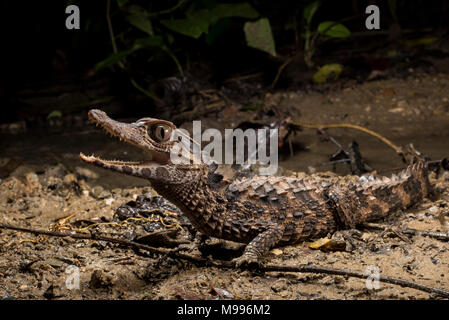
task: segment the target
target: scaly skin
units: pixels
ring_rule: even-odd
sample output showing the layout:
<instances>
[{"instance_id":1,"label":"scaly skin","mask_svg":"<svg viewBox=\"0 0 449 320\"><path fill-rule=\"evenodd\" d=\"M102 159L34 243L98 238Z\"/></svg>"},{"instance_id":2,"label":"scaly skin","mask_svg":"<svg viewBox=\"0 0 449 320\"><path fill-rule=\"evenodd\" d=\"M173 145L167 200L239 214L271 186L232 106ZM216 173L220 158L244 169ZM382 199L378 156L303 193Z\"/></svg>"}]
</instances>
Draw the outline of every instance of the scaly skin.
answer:
<instances>
[{"instance_id":1,"label":"scaly skin","mask_svg":"<svg viewBox=\"0 0 449 320\"><path fill-rule=\"evenodd\" d=\"M304 178L289 176L259 176L231 181L225 181L221 175L215 173L216 167L203 164L173 164L170 160L170 151L175 142L169 140L170 133L177 128L171 122L150 118L144 118L130 124L117 122L109 118L102 110L90 110L89 119L101 126L110 134L147 151L153 156L151 161L137 162L109 161L97 157L80 154L82 160L100 167L126 174L148 179L157 192L180 208L195 228L206 235L247 244L243 255L233 260L237 266L256 262L274 246L297 243L309 239L322 237L339 229L352 228L364 222L379 219L400 208L406 208L416 203L431 192L426 167L421 161L401 173L390 178L368 180L364 177L344 177L324 178L317 175L310 175Z\"/></svg>"}]
</instances>

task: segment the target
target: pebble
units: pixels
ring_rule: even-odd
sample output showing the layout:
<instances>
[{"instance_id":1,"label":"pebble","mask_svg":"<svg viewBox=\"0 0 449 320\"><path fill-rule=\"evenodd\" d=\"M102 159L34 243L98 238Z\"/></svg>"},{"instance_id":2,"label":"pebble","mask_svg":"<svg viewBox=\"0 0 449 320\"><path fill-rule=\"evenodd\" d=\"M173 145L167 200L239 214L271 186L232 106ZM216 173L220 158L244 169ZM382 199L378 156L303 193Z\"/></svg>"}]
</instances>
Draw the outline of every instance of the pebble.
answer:
<instances>
[{"instance_id":1,"label":"pebble","mask_svg":"<svg viewBox=\"0 0 449 320\"><path fill-rule=\"evenodd\" d=\"M67 173L67 169L61 164L57 164L59 165L48 167L45 171L45 176L48 177L55 177L63 179L63 178Z\"/></svg>"},{"instance_id":2,"label":"pebble","mask_svg":"<svg viewBox=\"0 0 449 320\"><path fill-rule=\"evenodd\" d=\"M103 191L104 191L103 187L99 186L96 186L92 188L91 193L93 197L98 198Z\"/></svg>"},{"instance_id":3,"label":"pebble","mask_svg":"<svg viewBox=\"0 0 449 320\"><path fill-rule=\"evenodd\" d=\"M439 210L438 207L434 206L433 206L428 209L429 211L429 213L434 214L438 214Z\"/></svg>"},{"instance_id":4,"label":"pebble","mask_svg":"<svg viewBox=\"0 0 449 320\"><path fill-rule=\"evenodd\" d=\"M393 113L399 113L404 111L404 109L400 107L396 107L398 108L389 109L388 112Z\"/></svg>"},{"instance_id":5,"label":"pebble","mask_svg":"<svg viewBox=\"0 0 449 320\"><path fill-rule=\"evenodd\" d=\"M373 235L370 233L365 232L365 233L362 234L361 239L362 241L367 242L371 242L373 239Z\"/></svg>"},{"instance_id":6,"label":"pebble","mask_svg":"<svg viewBox=\"0 0 449 320\"><path fill-rule=\"evenodd\" d=\"M276 293L280 292L287 289L288 288L287 284L284 279L283 281L282 279L277 281L271 286L271 290Z\"/></svg>"},{"instance_id":7,"label":"pebble","mask_svg":"<svg viewBox=\"0 0 449 320\"><path fill-rule=\"evenodd\" d=\"M65 175L63 180L64 184L69 185L73 183L76 183L77 181L77 180L74 174L70 173L70 174Z\"/></svg>"},{"instance_id":8,"label":"pebble","mask_svg":"<svg viewBox=\"0 0 449 320\"><path fill-rule=\"evenodd\" d=\"M38 177L36 173L32 172L25 174L25 179L27 184L31 189L32 190L37 190L41 188L41 185Z\"/></svg>"},{"instance_id":9,"label":"pebble","mask_svg":"<svg viewBox=\"0 0 449 320\"><path fill-rule=\"evenodd\" d=\"M105 190L103 191L98 195L98 199L105 199L111 197L111 192Z\"/></svg>"},{"instance_id":10,"label":"pebble","mask_svg":"<svg viewBox=\"0 0 449 320\"><path fill-rule=\"evenodd\" d=\"M25 176L26 181L30 184L39 183L39 179L36 173L32 172L28 173Z\"/></svg>"},{"instance_id":11,"label":"pebble","mask_svg":"<svg viewBox=\"0 0 449 320\"><path fill-rule=\"evenodd\" d=\"M115 195L121 195L122 193L122 189L118 188L114 188L116 189L111 190L112 194Z\"/></svg>"},{"instance_id":12,"label":"pebble","mask_svg":"<svg viewBox=\"0 0 449 320\"><path fill-rule=\"evenodd\" d=\"M445 181L449 181L449 171L446 171L442 173L441 178Z\"/></svg>"},{"instance_id":13,"label":"pebble","mask_svg":"<svg viewBox=\"0 0 449 320\"><path fill-rule=\"evenodd\" d=\"M75 170L76 174L82 178L86 178L89 179L94 180L99 178L99 175L91 170L86 168L80 167L75 167Z\"/></svg>"},{"instance_id":14,"label":"pebble","mask_svg":"<svg viewBox=\"0 0 449 320\"><path fill-rule=\"evenodd\" d=\"M112 278L112 276L105 273L104 271L100 270L96 270L92 273L91 278L89 283L90 287L95 288L107 287L111 285L112 285L113 276Z\"/></svg>"},{"instance_id":15,"label":"pebble","mask_svg":"<svg viewBox=\"0 0 449 320\"><path fill-rule=\"evenodd\" d=\"M283 253L283 251L279 249L275 248L277 249L270 250L272 251L270 252L276 256L282 255Z\"/></svg>"}]
</instances>

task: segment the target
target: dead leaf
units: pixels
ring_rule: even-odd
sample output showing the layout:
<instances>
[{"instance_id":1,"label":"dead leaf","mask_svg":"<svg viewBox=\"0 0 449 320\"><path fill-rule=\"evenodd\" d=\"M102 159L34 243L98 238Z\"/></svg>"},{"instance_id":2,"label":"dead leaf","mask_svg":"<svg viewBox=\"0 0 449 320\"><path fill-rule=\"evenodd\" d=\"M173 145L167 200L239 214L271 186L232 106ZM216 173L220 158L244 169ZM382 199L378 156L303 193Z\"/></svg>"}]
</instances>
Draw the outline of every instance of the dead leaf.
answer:
<instances>
[{"instance_id":1,"label":"dead leaf","mask_svg":"<svg viewBox=\"0 0 449 320\"><path fill-rule=\"evenodd\" d=\"M312 242L307 242L305 243L309 248L318 250L317 249L325 251L343 251L346 249L346 245L345 241L326 238L322 238Z\"/></svg>"}]
</instances>

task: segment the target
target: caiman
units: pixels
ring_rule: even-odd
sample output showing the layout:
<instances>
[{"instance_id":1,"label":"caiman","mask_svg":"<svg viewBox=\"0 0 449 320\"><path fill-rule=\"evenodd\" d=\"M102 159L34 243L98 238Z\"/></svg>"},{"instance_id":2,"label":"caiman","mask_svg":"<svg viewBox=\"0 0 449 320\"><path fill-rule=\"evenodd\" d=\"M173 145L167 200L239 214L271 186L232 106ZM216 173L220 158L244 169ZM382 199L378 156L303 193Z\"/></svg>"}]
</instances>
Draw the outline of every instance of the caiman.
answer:
<instances>
[{"instance_id":1,"label":"caiman","mask_svg":"<svg viewBox=\"0 0 449 320\"><path fill-rule=\"evenodd\" d=\"M162 196L177 206L185 215L196 229L205 235L247 244L242 256L234 259L235 265L257 263L272 247L291 244L322 237L341 229L349 229L366 222L380 219L397 210L410 207L431 193L432 189L428 179L426 164L420 160L392 178L338 177L328 178L313 174L300 178L293 176L258 176L228 180L216 172L217 166L203 163L175 164L170 160L170 152L176 142L169 139L177 126L168 121L151 118L143 118L133 123L122 123L109 118L105 112L95 109L88 112L89 119L99 125L108 133L151 154L151 160L138 162L104 160L98 157L80 154L81 160L103 168L149 180L153 188Z\"/></svg>"}]
</instances>

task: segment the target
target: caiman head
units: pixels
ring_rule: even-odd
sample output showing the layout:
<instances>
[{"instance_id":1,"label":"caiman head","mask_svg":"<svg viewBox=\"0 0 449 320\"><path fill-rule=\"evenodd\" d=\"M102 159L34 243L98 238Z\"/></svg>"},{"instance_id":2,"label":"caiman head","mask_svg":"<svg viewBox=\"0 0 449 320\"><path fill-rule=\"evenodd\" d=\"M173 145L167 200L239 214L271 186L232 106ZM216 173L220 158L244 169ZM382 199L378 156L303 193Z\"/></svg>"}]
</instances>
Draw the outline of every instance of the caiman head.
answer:
<instances>
[{"instance_id":1,"label":"caiman head","mask_svg":"<svg viewBox=\"0 0 449 320\"><path fill-rule=\"evenodd\" d=\"M106 113L100 110L93 109L88 112L89 120L100 126L109 134L120 139L120 140L133 145L146 151L151 155L151 160L146 160L138 162L132 161L105 160L93 155L89 156L80 153L80 158L84 161L103 168L138 177L144 178L149 180L156 185L167 185L187 183L191 183L197 179L199 175L207 174L208 168L206 165L201 163L197 164L175 164L171 161L170 152L177 142L171 139L172 133L176 130L176 126L172 123L168 121L151 118L142 118L133 123L124 123L116 121L108 117ZM188 158L192 156L192 154L188 154Z\"/></svg>"}]
</instances>

